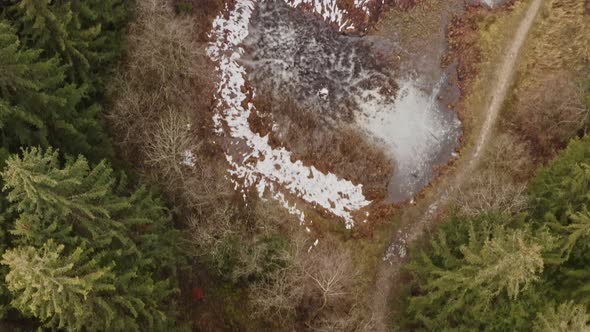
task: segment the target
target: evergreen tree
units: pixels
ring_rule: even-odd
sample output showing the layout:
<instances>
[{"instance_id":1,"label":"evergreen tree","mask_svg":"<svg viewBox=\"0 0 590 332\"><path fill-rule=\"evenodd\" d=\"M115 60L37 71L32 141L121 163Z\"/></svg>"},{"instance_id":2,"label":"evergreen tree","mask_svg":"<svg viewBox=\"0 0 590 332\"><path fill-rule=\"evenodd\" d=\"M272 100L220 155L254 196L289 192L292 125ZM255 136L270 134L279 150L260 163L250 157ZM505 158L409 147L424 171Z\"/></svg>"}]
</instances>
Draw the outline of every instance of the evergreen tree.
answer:
<instances>
[{"instance_id":1,"label":"evergreen tree","mask_svg":"<svg viewBox=\"0 0 590 332\"><path fill-rule=\"evenodd\" d=\"M586 251L590 248L590 241L580 241L590 239L590 213L585 205L581 211L570 214L570 222L567 226L563 226L557 223L552 223L556 231L560 231L563 239L561 253L564 259L568 259L573 249L577 247L581 250Z\"/></svg>"},{"instance_id":2,"label":"evergreen tree","mask_svg":"<svg viewBox=\"0 0 590 332\"><path fill-rule=\"evenodd\" d=\"M589 224L590 184L590 138L586 137L581 139L572 140L566 149L554 160L541 170L530 186L530 193L535 204L533 214L536 226L550 229L556 237L561 239L561 249L553 255L552 259L548 261L551 265L546 274L546 278L552 282L552 297L560 301L567 301L574 299L583 304L590 303L590 268L590 247L587 240L590 230Z\"/></svg>"},{"instance_id":3,"label":"evergreen tree","mask_svg":"<svg viewBox=\"0 0 590 332\"><path fill-rule=\"evenodd\" d=\"M58 145L66 152L75 154L84 153L97 157L109 156L111 149L98 116L100 106L93 104L87 107L81 104L88 93L88 88L65 82L64 68L55 57L44 60L40 59L41 51L27 48L21 44L13 28L4 21L0 21L0 137L3 150L0 151L0 161L4 159L9 152L17 151L20 146L39 145L43 146Z\"/></svg>"},{"instance_id":4,"label":"evergreen tree","mask_svg":"<svg viewBox=\"0 0 590 332\"><path fill-rule=\"evenodd\" d=\"M96 252L100 266L112 266L114 292L95 307L84 309L106 318L93 323L103 324L93 330L152 329L167 322L167 302L176 291L174 278L177 267L183 263L178 254L178 232L171 227L169 214L160 201L142 187L128 197L119 191L126 186L124 182L117 182L111 169L103 162L91 168L84 157L66 158L65 165L61 165L57 151L50 149L44 152L34 147L23 151L22 157L16 155L8 159L6 169L2 172L9 201L13 203L13 209L18 214L12 234L16 236L14 242L26 247L39 248L49 241L57 241L65 246L65 253L72 252L80 246ZM85 321L82 325L87 329L91 322ZM68 324L67 329L77 328Z\"/></svg>"},{"instance_id":5,"label":"evergreen tree","mask_svg":"<svg viewBox=\"0 0 590 332\"><path fill-rule=\"evenodd\" d=\"M91 170L85 158L81 157L74 160L69 160L63 168L60 167L58 151L49 148L45 153L36 148L23 151L22 158L17 155L8 158L6 170L1 173L5 183L4 190L10 190L7 197L19 213L14 232L29 244L39 245L50 239L56 239L66 244L73 228L79 236L92 241L94 247L109 244L114 236L122 240L123 225L119 221L110 219L110 213L127 207L130 203L113 195L111 189L115 181L111 170L104 161Z\"/></svg>"},{"instance_id":6,"label":"evergreen tree","mask_svg":"<svg viewBox=\"0 0 590 332\"><path fill-rule=\"evenodd\" d=\"M530 233L518 229L514 230L498 225L499 216L487 215L469 221L455 215L432 241L429 251L423 252L407 267L416 278L419 286L418 293L409 300L408 313L417 320L413 322L430 330L440 330L451 327L483 329L489 325L500 326L506 321L508 327L516 321L522 324L527 322L531 314L525 301L521 301L520 296L524 293L526 299L534 302L538 301L534 292L528 290L530 284L538 279L543 268L542 247ZM495 314L502 311L511 313L498 322Z\"/></svg>"},{"instance_id":7,"label":"evergreen tree","mask_svg":"<svg viewBox=\"0 0 590 332\"><path fill-rule=\"evenodd\" d=\"M582 332L590 330L590 316L587 312L584 306L575 304L570 301L559 305L556 310L554 305L549 305L544 312L539 313L535 322L534 327L534 332Z\"/></svg>"},{"instance_id":8,"label":"evergreen tree","mask_svg":"<svg viewBox=\"0 0 590 332\"><path fill-rule=\"evenodd\" d=\"M566 149L554 160L545 167L541 168L537 175L531 182L529 189L533 204L532 216L534 221L541 224L548 223L553 224L557 223L566 226L570 223L570 214L576 211L582 211L583 207L588 205L590 197L587 192L590 187L590 136L572 140Z\"/></svg>"},{"instance_id":9,"label":"evergreen tree","mask_svg":"<svg viewBox=\"0 0 590 332\"><path fill-rule=\"evenodd\" d=\"M34 144L48 144L48 129L46 125L43 112L47 109L51 110L58 109L65 103L64 99L54 93L58 90L63 80L63 73L56 59L44 61L39 60L40 51L32 50L23 48L12 27L4 21L0 21L0 128L2 135L2 146L5 152L1 153L6 157L7 151L15 149L21 145Z\"/></svg>"},{"instance_id":10,"label":"evergreen tree","mask_svg":"<svg viewBox=\"0 0 590 332\"><path fill-rule=\"evenodd\" d=\"M113 283L114 276L111 272L111 267L99 267L96 258L90 259L91 252L78 247L69 255L64 254L64 245L59 245L50 240L39 249L32 247L20 247L9 250L3 255L1 263L7 265L10 270L6 277L6 282L9 290L15 294L12 305L25 314L34 316L44 323L46 327L73 330L79 330L83 327L96 326L107 326L112 317L113 310L104 295L110 293L115 290Z\"/></svg>"},{"instance_id":11,"label":"evergreen tree","mask_svg":"<svg viewBox=\"0 0 590 332\"><path fill-rule=\"evenodd\" d=\"M89 82L88 75L91 63L89 59L96 56L92 50L91 45L92 41L100 35L100 24L88 27L82 27L77 15L71 9L71 1L21 0L12 7L14 14L14 21L18 23L21 36L27 36L31 46L46 51L49 58L58 54L66 65L71 67L70 71L77 83Z\"/></svg>"},{"instance_id":12,"label":"evergreen tree","mask_svg":"<svg viewBox=\"0 0 590 332\"><path fill-rule=\"evenodd\" d=\"M22 0L13 5L8 16L19 26L19 34L27 40L30 47L43 49L48 57L58 56L69 68L67 72L72 82L81 85L88 85L92 94L104 90L104 80L121 51L124 25L126 18L126 7L122 0L58 1L34 0Z\"/></svg>"},{"instance_id":13,"label":"evergreen tree","mask_svg":"<svg viewBox=\"0 0 590 332\"><path fill-rule=\"evenodd\" d=\"M93 26L100 23L101 30L100 34L94 39L91 45L93 50L95 50L96 57L91 60L91 72L92 86L97 93L101 93L105 89L114 66L113 65L118 59L125 45L125 24L127 20L127 7L124 0L87 0L85 1L72 1L72 10L79 15L79 20L83 26Z\"/></svg>"},{"instance_id":14,"label":"evergreen tree","mask_svg":"<svg viewBox=\"0 0 590 332\"><path fill-rule=\"evenodd\" d=\"M501 292L505 290L511 299L516 299L522 290L526 288L532 282L537 280L540 273L543 269L543 262L542 253L543 247L521 229L513 230L508 230L502 227L497 227L491 239L483 239L471 240L469 245L461 248L466 264L455 273L448 274L457 276L459 280L471 289L476 289L484 295L484 299L490 300ZM481 247L480 241L484 241Z\"/></svg>"}]
</instances>

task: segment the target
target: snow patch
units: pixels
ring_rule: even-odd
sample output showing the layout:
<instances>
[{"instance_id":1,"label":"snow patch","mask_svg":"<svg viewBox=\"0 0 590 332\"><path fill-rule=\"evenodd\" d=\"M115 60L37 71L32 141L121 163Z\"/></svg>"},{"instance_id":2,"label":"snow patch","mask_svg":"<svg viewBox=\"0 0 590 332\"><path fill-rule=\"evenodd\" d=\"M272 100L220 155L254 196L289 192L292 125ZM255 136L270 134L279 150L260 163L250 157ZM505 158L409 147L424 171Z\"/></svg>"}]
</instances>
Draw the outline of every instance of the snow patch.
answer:
<instances>
[{"instance_id":1,"label":"snow patch","mask_svg":"<svg viewBox=\"0 0 590 332\"><path fill-rule=\"evenodd\" d=\"M196 160L194 155L192 151L188 150L187 150L183 152L183 159L181 162L181 164L192 167L196 166L195 165Z\"/></svg>"},{"instance_id":2,"label":"snow patch","mask_svg":"<svg viewBox=\"0 0 590 332\"><path fill-rule=\"evenodd\" d=\"M408 236L400 230L397 235L397 240L392 243L388 248L384 257L383 256L383 261L389 261L391 265L392 260L396 259L404 259L407 255L407 242Z\"/></svg>"},{"instance_id":3,"label":"snow patch","mask_svg":"<svg viewBox=\"0 0 590 332\"><path fill-rule=\"evenodd\" d=\"M213 120L216 134L231 140L232 144L226 149L226 158L230 166L229 172L235 179L236 190L241 186L244 197L247 189L254 187L262 197L266 192L303 221L305 217L302 211L297 208L295 204L290 204L282 190L307 202L321 207L344 220L347 228L351 228L355 224L351 213L370 204L364 197L361 184L356 185L349 181L341 179L331 173L325 174L313 167L304 166L300 160L292 161L292 154L284 148L274 149L269 145L269 136L262 136L252 131L247 120L255 107L251 102L255 90L246 83L246 69L238 62L244 53L242 43L248 34L248 27L256 1L252 0L237 1L235 7L227 16L221 15L214 20L210 36L212 41L208 49L208 56L216 62L219 79L215 109ZM334 6L330 6L331 1L324 1L320 7L316 4L314 8L321 11L331 21L340 22L342 15ZM305 1L291 1L299 5Z\"/></svg>"},{"instance_id":4,"label":"snow patch","mask_svg":"<svg viewBox=\"0 0 590 332\"><path fill-rule=\"evenodd\" d=\"M355 28L352 22L346 18L347 12L339 7L336 0L288 0L287 3L290 7L296 8L307 5L311 7L313 12L321 16L324 20L337 26L340 31L352 30Z\"/></svg>"}]
</instances>

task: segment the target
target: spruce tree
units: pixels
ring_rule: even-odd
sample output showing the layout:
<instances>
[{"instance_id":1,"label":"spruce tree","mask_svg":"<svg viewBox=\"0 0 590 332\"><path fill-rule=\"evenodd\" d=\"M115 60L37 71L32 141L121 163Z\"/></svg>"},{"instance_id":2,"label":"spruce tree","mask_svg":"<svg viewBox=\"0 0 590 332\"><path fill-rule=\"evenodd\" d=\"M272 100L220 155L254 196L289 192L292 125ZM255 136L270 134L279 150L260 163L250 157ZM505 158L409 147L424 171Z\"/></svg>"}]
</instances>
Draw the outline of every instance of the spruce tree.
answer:
<instances>
[{"instance_id":1,"label":"spruce tree","mask_svg":"<svg viewBox=\"0 0 590 332\"><path fill-rule=\"evenodd\" d=\"M557 308L552 304L547 307L544 311L539 313L534 324L534 332L582 332L590 330L590 316L584 306L576 304L570 301L558 305Z\"/></svg>"},{"instance_id":2,"label":"spruce tree","mask_svg":"<svg viewBox=\"0 0 590 332\"><path fill-rule=\"evenodd\" d=\"M69 160L64 167L60 167L58 151L49 148L44 153L35 147L24 151L22 157L16 155L9 158L6 163L7 167L1 174L5 184L4 190L9 190L8 198L20 215L17 219L14 233L20 236L25 243L39 245L51 238L64 242L68 242L69 233L74 229L76 234L93 242L95 246L107 244L115 237L122 238L123 226L120 222L110 219L110 212L127 207L129 203L113 195L111 189L115 181L111 170L104 161L91 170L86 159L81 157Z\"/></svg>"},{"instance_id":3,"label":"spruce tree","mask_svg":"<svg viewBox=\"0 0 590 332\"><path fill-rule=\"evenodd\" d=\"M533 282L537 280L543 269L542 246L522 229L508 230L503 227L497 227L491 239L477 239L478 242L483 241L483 245L472 240L469 245L461 248L465 261L465 266L461 267L457 273L450 273L449 276L456 276L466 287L482 293L483 299L489 301L501 292L506 291L509 298L514 299Z\"/></svg>"},{"instance_id":4,"label":"spruce tree","mask_svg":"<svg viewBox=\"0 0 590 332\"><path fill-rule=\"evenodd\" d=\"M100 34L92 41L91 46L97 56L91 59L91 71L92 87L98 94L105 89L114 66L113 65L118 59L125 45L125 35L127 16L127 6L125 0L87 0L85 1L72 1L71 8L78 15L82 26L87 27L99 24L101 28Z\"/></svg>"},{"instance_id":5,"label":"spruce tree","mask_svg":"<svg viewBox=\"0 0 590 332\"><path fill-rule=\"evenodd\" d=\"M17 146L32 144L48 144L48 130L44 112L59 109L66 101L63 97L55 94L63 83L64 72L59 66L56 58L43 61L39 59L40 51L23 48L13 28L6 21L0 21L0 125L2 145L5 151L16 150Z\"/></svg>"},{"instance_id":6,"label":"spruce tree","mask_svg":"<svg viewBox=\"0 0 590 332\"><path fill-rule=\"evenodd\" d=\"M65 246L64 253L74 252L79 247L93 250L101 266L111 266L109 272L113 274L113 293L101 300L99 307L92 307L87 310L96 310L96 315L108 317L94 323L103 325L91 330L153 329L168 322L166 303L176 291L174 277L178 266L183 263L178 254L178 232L171 227L169 214L160 201L142 187L128 196L125 182L117 181L112 170L104 161L91 168L84 157L68 158L62 164L57 151L50 149L44 152L37 148L23 150L22 156L13 156L8 159L6 168L2 174L8 199L13 205L13 211L18 215L12 232L15 236L14 242L28 248L40 248L50 241L57 241ZM90 321L84 321L84 327L93 326ZM67 329L76 327L67 325Z\"/></svg>"},{"instance_id":7,"label":"spruce tree","mask_svg":"<svg viewBox=\"0 0 590 332\"><path fill-rule=\"evenodd\" d=\"M528 301L538 301L534 292L529 291L531 283L538 279L543 268L542 252L543 248L531 234L522 230L514 230L498 225L500 216L492 215L484 215L471 220L454 216L434 238L428 251L424 251L414 258L408 268L417 280L417 293L409 299L408 312L415 322L429 330L440 330L453 327L472 328L479 329L486 324L500 326L509 326L516 323L525 325L531 314L525 301L521 301L522 293ZM513 313L498 320L495 315L500 312Z\"/></svg>"},{"instance_id":8,"label":"spruce tree","mask_svg":"<svg viewBox=\"0 0 590 332\"><path fill-rule=\"evenodd\" d=\"M88 76L91 64L89 59L96 56L91 48L92 41L100 35L100 24L83 28L77 16L71 9L71 1L21 0L12 7L14 21L18 23L21 36L27 36L31 47L42 49L46 52L48 57L59 55L63 62L72 68L68 71L78 84L89 81Z\"/></svg>"},{"instance_id":9,"label":"spruce tree","mask_svg":"<svg viewBox=\"0 0 590 332\"><path fill-rule=\"evenodd\" d=\"M533 204L533 221L541 225L547 223L557 223L566 226L570 223L570 216L572 212L581 211L590 201L588 190L590 186L590 136L572 140L564 151L551 162L540 170L529 186L529 190Z\"/></svg>"},{"instance_id":10,"label":"spruce tree","mask_svg":"<svg viewBox=\"0 0 590 332\"><path fill-rule=\"evenodd\" d=\"M105 86L105 78L109 73L113 63L118 57L121 52L126 16L126 4L121 0L59 1L33 0L23 0L16 3L10 8L8 16L18 25L20 35L26 38L30 47L43 49L48 57L58 56L64 64L68 65L68 75L72 82L81 85L88 85L91 94L102 91Z\"/></svg>"},{"instance_id":11,"label":"spruce tree","mask_svg":"<svg viewBox=\"0 0 590 332\"><path fill-rule=\"evenodd\" d=\"M38 318L46 327L70 330L79 330L83 327L107 327L113 318L113 309L107 297L115 290L113 274L110 267L101 267L97 261L97 257L90 259L92 252L81 247L76 248L71 254L64 254L64 245L59 245L50 240L39 249L30 246L14 248L5 252L1 262L9 267L10 271L6 276L6 283L8 288L15 296L12 305L25 314Z\"/></svg>"},{"instance_id":12,"label":"spruce tree","mask_svg":"<svg viewBox=\"0 0 590 332\"><path fill-rule=\"evenodd\" d=\"M426 285L429 298L445 298L451 303L455 302L460 305L468 292L476 292L480 304L484 305L488 304L504 290L509 298L516 299L522 290L529 286L529 284L536 280L543 269L542 246L538 244L527 234L521 230L508 230L497 226L489 238L481 238L475 231L471 230L469 242L461 247L462 261L453 269L446 269L438 268L431 264L431 278Z\"/></svg>"},{"instance_id":13,"label":"spruce tree","mask_svg":"<svg viewBox=\"0 0 590 332\"><path fill-rule=\"evenodd\" d=\"M20 146L39 145L43 146L58 145L66 152L74 154L82 153L89 154L94 159L111 155L111 149L99 119L100 106L93 104L89 106L82 105L88 93L88 87L65 82L64 67L59 64L59 58L53 57L46 60L41 59L41 51L23 46L12 27L5 21L0 21L0 138L1 142L0 161L4 159L8 153L17 151Z\"/></svg>"},{"instance_id":14,"label":"spruce tree","mask_svg":"<svg viewBox=\"0 0 590 332\"><path fill-rule=\"evenodd\" d=\"M546 166L542 168L536 178L531 182L530 189L532 201L536 203L534 207L533 222L540 228L546 228L552 231L555 237L561 239L561 249L553 254L546 278L552 282L552 297L560 301L567 301L574 299L578 302L584 304L590 303L590 268L590 253L587 239L590 234L590 221L589 217L590 191L590 137L572 140L566 149L554 160Z\"/></svg>"}]
</instances>

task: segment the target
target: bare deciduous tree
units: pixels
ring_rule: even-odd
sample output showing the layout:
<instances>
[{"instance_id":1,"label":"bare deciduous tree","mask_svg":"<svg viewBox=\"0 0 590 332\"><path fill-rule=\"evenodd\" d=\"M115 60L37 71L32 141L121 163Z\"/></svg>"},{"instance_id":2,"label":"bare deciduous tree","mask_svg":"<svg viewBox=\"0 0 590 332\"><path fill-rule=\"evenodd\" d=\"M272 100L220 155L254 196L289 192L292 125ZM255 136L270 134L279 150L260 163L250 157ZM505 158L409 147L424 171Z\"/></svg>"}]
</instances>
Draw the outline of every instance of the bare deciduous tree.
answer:
<instances>
[{"instance_id":1,"label":"bare deciduous tree","mask_svg":"<svg viewBox=\"0 0 590 332\"><path fill-rule=\"evenodd\" d=\"M302 318L309 329L316 331L332 331L336 330L351 331L366 331L372 322L370 313L366 311L367 306L362 305L358 284L358 271L353 262L350 251L334 240L324 239L316 246L312 245L314 241L304 235L299 235L294 241L291 249L288 254L290 264L284 269L277 272L271 279L254 284L250 290L250 298L260 316L269 316L275 319L279 319L282 325L292 323L292 318L297 316Z\"/></svg>"},{"instance_id":2,"label":"bare deciduous tree","mask_svg":"<svg viewBox=\"0 0 590 332\"><path fill-rule=\"evenodd\" d=\"M582 89L567 71L559 71L548 74L546 78L535 84L524 89L518 98L515 117L519 129L538 151L547 155L551 154L555 148L564 144L588 124L589 111L582 101Z\"/></svg>"},{"instance_id":3,"label":"bare deciduous tree","mask_svg":"<svg viewBox=\"0 0 590 332\"><path fill-rule=\"evenodd\" d=\"M509 215L524 211L528 205L528 201L526 193L526 184L522 183L516 183L504 174L492 171L485 171L474 175L469 180L465 181L454 198L454 204L459 208L459 212L467 216L476 216L482 213L493 211L503 213Z\"/></svg>"},{"instance_id":4,"label":"bare deciduous tree","mask_svg":"<svg viewBox=\"0 0 590 332\"><path fill-rule=\"evenodd\" d=\"M315 309L316 314L320 312L325 308L335 304L350 294L351 289L357 276L357 272L353 265L350 255L345 249L329 243L312 251L303 263L304 273L312 284L314 289L313 296L319 300L319 307Z\"/></svg>"},{"instance_id":5,"label":"bare deciduous tree","mask_svg":"<svg viewBox=\"0 0 590 332\"><path fill-rule=\"evenodd\" d=\"M527 178L532 175L531 173L534 169L531 153L530 152L530 147L518 137L509 133L501 133L494 137L493 141L489 144L482 157L481 165L483 169L492 170L499 174L510 176L516 180L522 180Z\"/></svg>"},{"instance_id":6,"label":"bare deciduous tree","mask_svg":"<svg viewBox=\"0 0 590 332\"><path fill-rule=\"evenodd\" d=\"M202 143L195 140L193 135L191 135L191 124L189 119L185 116L172 110L169 110L158 122L152 133L148 133L148 138L145 149L146 163L150 166L158 169L166 180L184 179L183 168L200 166L202 162L197 161L199 154L192 151L199 152Z\"/></svg>"}]
</instances>

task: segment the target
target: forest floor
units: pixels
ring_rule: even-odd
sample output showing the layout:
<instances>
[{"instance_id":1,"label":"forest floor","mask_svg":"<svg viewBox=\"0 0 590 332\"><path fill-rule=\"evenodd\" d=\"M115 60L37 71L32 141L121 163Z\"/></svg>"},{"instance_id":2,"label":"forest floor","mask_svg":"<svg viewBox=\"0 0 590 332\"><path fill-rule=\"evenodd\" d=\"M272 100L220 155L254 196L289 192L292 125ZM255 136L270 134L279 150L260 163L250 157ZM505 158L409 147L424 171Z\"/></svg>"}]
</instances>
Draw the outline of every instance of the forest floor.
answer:
<instances>
[{"instance_id":1,"label":"forest floor","mask_svg":"<svg viewBox=\"0 0 590 332\"><path fill-rule=\"evenodd\" d=\"M448 203L463 181L472 174L481 158L482 153L493 136L495 124L512 84L516 67L521 50L542 4L542 0L533 0L523 14L518 27L514 33L511 43L507 45L501 63L497 68L497 72L493 78L493 88L485 93L492 99L483 105L481 112L485 115L482 125L477 134L469 138L475 144L463 149L463 157L459 160L455 169L437 182L437 187L428 194L416 205L406 209L401 216L401 230L397 232L387 253L384 260L377 269L372 300L373 313L376 324L376 331L387 331L391 321L390 303L402 282L401 267L404 261L405 247L410 243L418 239L428 226L437 220L437 216Z\"/></svg>"}]
</instances>

